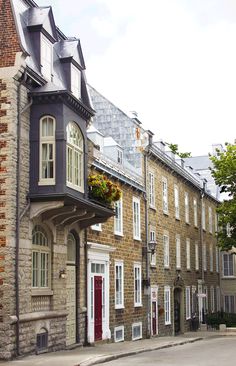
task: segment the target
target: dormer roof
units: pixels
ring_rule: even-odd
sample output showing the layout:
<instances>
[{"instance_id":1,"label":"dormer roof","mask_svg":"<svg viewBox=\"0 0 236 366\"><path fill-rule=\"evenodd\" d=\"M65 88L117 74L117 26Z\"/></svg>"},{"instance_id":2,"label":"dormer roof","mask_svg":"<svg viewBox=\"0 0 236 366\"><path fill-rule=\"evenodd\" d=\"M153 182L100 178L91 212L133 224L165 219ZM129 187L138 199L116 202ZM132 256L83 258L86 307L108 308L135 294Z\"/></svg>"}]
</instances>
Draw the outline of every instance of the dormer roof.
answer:
<instances>
[{"instance_id":1,"label":"dormer roof","mask_svg":"<svg viewBox=\"0 0 236 366\"><path fill-rule=\"evenodd\" d=\"M29 29L34 29L43 28L56 42L58 39L56 29L56 27L51 7L34 7L28 9L27 25Z\"/></svg>"},{"instance_id":2,"label":"dormer roof","mask_svg":"<svg viewBox=\"0 0 236 366\"><path fill-rule=\"evenodd\" d=\"M71 59L83 69L85 69L85 65L81 47L80 40L75 38L67 38L69 39L59 41L57 46L56 47L56 51L59 58L63 60L67 59Z\"/></svg>"}]
</instances>

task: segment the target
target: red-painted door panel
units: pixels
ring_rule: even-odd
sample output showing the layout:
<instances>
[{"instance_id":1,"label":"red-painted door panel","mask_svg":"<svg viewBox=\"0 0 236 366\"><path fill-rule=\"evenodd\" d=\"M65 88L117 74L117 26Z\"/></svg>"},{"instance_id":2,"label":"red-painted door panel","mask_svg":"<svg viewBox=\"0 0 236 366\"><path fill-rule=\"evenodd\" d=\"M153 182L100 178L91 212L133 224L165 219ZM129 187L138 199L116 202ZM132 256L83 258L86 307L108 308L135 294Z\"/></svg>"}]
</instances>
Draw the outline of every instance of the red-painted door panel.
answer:
<instances>
[{"instance_id":1,"label":"red-painted door panel","mask_svg":"<svg viewBox=\"0 0 236 366\"><path fill-rule=\"evenodd\" d=\"M102 338L102 277L100 276L95 276L94 279L94 301L95 321L94 327L95 336L95 341L103 339Z\"/></svg>"}]
</instances>

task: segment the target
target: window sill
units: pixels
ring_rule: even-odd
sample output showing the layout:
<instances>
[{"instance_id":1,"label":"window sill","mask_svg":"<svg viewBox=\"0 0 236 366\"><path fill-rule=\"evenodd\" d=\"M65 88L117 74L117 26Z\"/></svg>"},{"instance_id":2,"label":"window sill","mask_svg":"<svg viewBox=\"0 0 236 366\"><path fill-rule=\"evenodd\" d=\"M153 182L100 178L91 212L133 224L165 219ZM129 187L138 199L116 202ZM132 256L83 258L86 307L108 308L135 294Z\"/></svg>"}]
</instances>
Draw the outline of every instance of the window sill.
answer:
<instances>
[{"instance_id":1,"label":"window sill","mask_svg":"<svg viewBox=\"0 0 236 366\"><path fill-rule=\"evenodd\" d=\"M171 268L168 266L164 266L165 271L166 270L169 270Z\"/></svg>"},{"instance_id":2,"label":"window sill","mask_svg":"<svg viewBox=\"0 0 236 366\"><path fill-rule=\"evenodd\" d=\"M163 211L163 213L164 215L169 216L169 212L167 211Z\"/></svg>"},{"instance_id":3,"label":"window sill","mask_svg":"<svg viewBox=\"0 0 236 366\"><path fill-rule=\"evenodd\" d=\"M141 238L135 237L133 237L133 240L141 242Z\"/></svg>"},{"instance_id":4,"label":"window sill","mask_svg":"<svg viewBox=\"0 0 236 366\"><path fill-rule=\"evenodd\" d=\"M228 280L235 280L236 278L236 276L222 276L222 279L225 280L225 279Z\"/></svg>"},{"instance_id":5,"label":"window sill","mask_svg":"<svg viewBox=\"0 0 236 366\"><path fill-rule=\"evenodd\" d=\"M80 187L73 184L67 181L66 184L66 186L79 192L84 193L84 187Z\"/></svg>"},{"instance_id":6,"label":"window sill","mask_svg":"<svg viewBox=\"0 0 236 366\"><path fill-rule=\"evenodd\" d=\"M54 185L56 184L54 179L48 179L46 180L47 179L38 181L38 186L47 186Z\"/></svg>"},{"instance_id":7,"label":"window sill","mask_svg":"<svg viewBox=\"0 0 236 366\"><path fill-rule=\"evenodd\" d=\"M141 302L140 304L134 304L134 306L135 308L139 308L143 306Z\"/></svg>"},{"instance_id":8,"label":"window sill","mask_svg":"<svg viewBox=\"0 0 236 366\"><path fill-rule=\"evenodd\" d=\"M125 309L124 305L120 305L118 306L119 305L115 306L115 310L121 310Z\"/></svg>"},{"instance_id":9,"label":"window sill","mask_svg":"<svg viewBox=\"0 0 236 366\"><path fill-rule=\"evenodd\" d=\"M190 226L190 222L188 221L189 222L185 221L186 225Z\"/></svg>"},{"instance_id":10,"label":"window sill","mask_svg":"<svg viewBox=\"0 0 236 366\"><path fill-rule=\"evenodd\" d=\"M176 217L175 215L175 220L180 221L180 217Z\"/></svg>"},{"instance_id":11,"label":"window sill","mask_svg":"<svg viewBox=\"0 0 236 366\"><path fill-rule=\"evenodd\" d=\"M151 205L149 205L149 208L155 211L157 210L155 206Z\"/></svg>"},{"instance_id":12,"label":"window sill","mask_svg":"<svg viewBox=\"0 0 236 366\"><path fill-rule=\"evenodd\" d=\"M155 263L150 263L150 267L154 269L155 267L156 269L156 263L154 264Z\"/></svg>"},{"instance_id":13,"label":"window sill","mask_svg":"<svg viewBox=\"0 0 236 366\"><path fill-rule=\"evenodd\" d=\"M167 322L169 323L165 323L166 326L171 325L171 322Z\"/></svg>"},{"instance_id":14,"label":"window sill","mask_svg":"<svg viewBox=\"0 0 236 366\"><path fill-rule=\"evenodd\" d=\"M50 289L33 289L32 287L31 292L31 296L51 296L53 295L53 291Z\"/></svg>"},{"instance_id":15,"label":"window sill","mask_svg":"<svg viewBox=\"0 0 236 366\"><path fill-rule=\"evenodd\" d=\"M124 237L124 234L119 232L114 232L114 234L115 236Z\"/></svg>"}]
</instances>

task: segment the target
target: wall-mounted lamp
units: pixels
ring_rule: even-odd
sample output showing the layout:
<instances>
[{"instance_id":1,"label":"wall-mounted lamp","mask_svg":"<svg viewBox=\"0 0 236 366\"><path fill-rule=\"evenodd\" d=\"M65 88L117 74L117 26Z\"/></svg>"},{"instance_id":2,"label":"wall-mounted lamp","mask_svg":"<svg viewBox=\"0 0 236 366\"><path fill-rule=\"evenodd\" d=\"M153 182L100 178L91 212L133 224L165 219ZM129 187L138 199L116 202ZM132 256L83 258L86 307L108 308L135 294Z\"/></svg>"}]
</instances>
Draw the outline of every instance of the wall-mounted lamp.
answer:
<instances>
[{"instance_id":1,"label":"wall-mounted lamp","mask_svg":"<svg viewBox=\"0 0 236 366\"><path fill-rule=\"evenodd\" d=\"M66 273L65 269L63 269L59 271L59 278L65 279L66 277Z\"/></svg>"},{"instance_id":2,"label":"wall-mounted lamp","mask_svg":"<svg viewBox=\"0 0 236 366\"><path fill-rule=\"evenodd\" d=\"M143 255L147 255L145 254L149 253L153 255L155 254L157 243L155 240L150 240L147 245L147 247L143 247Z\"/></svg>"},{"instance_id":3,"label":"wall-mounted lamp","mask_svg":"<svg viewBox=\"0 0 236 366\"><path fill-rule=\"evenodd\" d=\"M148 243L148 252L152 254L152 255L154 254L156 250L157 242L154 240L150 240Z\"/></svg>"}]
</instances>

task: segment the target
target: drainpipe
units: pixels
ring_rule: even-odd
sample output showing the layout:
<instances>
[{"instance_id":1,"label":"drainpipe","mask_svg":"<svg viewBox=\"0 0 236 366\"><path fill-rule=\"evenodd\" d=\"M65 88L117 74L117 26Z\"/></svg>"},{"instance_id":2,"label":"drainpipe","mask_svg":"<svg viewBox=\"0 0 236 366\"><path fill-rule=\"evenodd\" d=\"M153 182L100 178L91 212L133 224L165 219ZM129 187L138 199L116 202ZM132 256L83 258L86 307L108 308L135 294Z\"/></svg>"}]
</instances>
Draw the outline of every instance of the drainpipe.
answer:
<instances>
[{"instance_id":1,"label":"drainpipe","mask_svg":"<svg viewBox=\"0 0 236 366\"><path fill-rule=\"evenodd\" d=\"M202 269L202 294L203 292L203 287L205 274L204 272L203 259L204 255L203 238L203 233L202 220L203 204L203 200L205 195L206 183L205 178L203 181L203 187L200 193L201 208L200 215L200 237L201 253L202 259L201 263ZM201 313L202 321L204 320L203 317L203 298L201 298L201 301L200 301L202 309L201 308Z\"/></svg>"},{"instance_id":2,"label":"drainpipe","mask_svg":"<svg viewBox=\"0 0 236 366\"><path fill-rule=\"evenodd\" d=\"M145 184L145 193L144 197L145 201L145 232L146 246L145 250L146 258L146 276L147 296L147 325L148 323L147 332L147 338L151 338L151 291L150 270L150 264L148 246L149 235L148 234L148 210L147 189L147 175L148 177L147 170L148 166L147 161L147 152L145 152L144 157L144 164Z\"/></svg>"},{"instance_id":3,"label":"drainpipe","mask_svg":"<svg viewBox=\"0 0 236 366\"><path fill-rule=\"evenodd\" d=\"M85 345L88 345L88 296L87 292L88 284L87 279L88 281L88 265L87 240L87 229L85 229L85 235L84 252L84 262L86 267L85 270L85 305L86 309L85 318Z\"/></svg>"},{"instance_id":4,"label":"drainpipe","mask_svg":"<svg viewBox=\"0 0 236 366\"><path fill-rule=\"evenodd\" d=\"M21 170L21 161L20 157L21 141L21 116L32 104L32 99L21 111L21 88L22 84L26 81L26 73L24 73L23 77L20 81L16 80L19 84L17 86L17 149L16 154L17 152L16 173L16 223L15 232L16 242L15 247L16 245L15 252L15 287L16 295L15 293L16 313L16 353L18 357L20 355L19 334L19 253L20 231L20 223L29 206L29 202L21 214L20 211L20 192Z\"/></svg>"}]
</instances>

